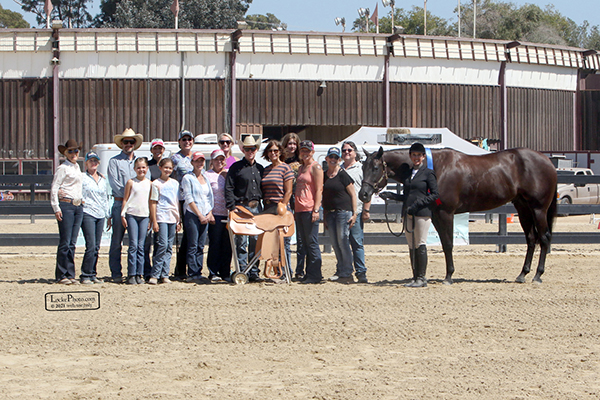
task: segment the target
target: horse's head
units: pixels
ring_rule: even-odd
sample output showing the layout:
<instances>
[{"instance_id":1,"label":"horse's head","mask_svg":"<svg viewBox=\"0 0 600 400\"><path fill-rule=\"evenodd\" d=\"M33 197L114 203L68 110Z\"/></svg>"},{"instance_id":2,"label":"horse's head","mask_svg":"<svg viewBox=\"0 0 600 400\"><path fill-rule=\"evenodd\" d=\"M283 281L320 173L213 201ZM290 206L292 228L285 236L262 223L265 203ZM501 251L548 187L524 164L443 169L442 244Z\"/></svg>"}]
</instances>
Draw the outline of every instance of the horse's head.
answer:
<instances>
[{"instance_id":1,"label":"horse's head","mask_svg":"<svg viewBox=\"0 0 600 400\"><path fill-rule=\"evenodd\" d=\"M388 177L386 169L387 165L383 158L384 152L383 148L381 146L377 152L370 153L363 148L363 150L367 157L363 164L363 179L361 189L358 195L359 199L363 202L370 202L372 195L377 193L387 185Z\"/></svg>"}]
</instances>

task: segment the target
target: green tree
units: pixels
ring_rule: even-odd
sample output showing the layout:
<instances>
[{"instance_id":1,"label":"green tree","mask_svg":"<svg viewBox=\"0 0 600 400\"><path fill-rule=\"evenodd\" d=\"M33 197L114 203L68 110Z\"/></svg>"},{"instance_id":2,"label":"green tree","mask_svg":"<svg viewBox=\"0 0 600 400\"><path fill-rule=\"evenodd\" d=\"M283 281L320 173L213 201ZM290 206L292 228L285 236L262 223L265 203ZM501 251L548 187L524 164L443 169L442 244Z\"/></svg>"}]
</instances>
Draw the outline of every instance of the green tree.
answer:
<instances>
[{"instance_id":1,"label":"green tree","mask_svg":"<svg viewBox=\"0 0 600 400\"><path fill-rule=\"evenodd\" d=\"M424 12L424 8L413 6L412 10L407 10L400 8L395 8L394 21L394 25L403 27L403 33L413 35L423 35L425 30ZM427 34L435 36L448 36L454 34L453 30L446 19L436 16L427 10ZM392 33L391 20L391 10L387 15L379 19L380 33ZM352 30L359 30L361 26L361 21L364 25L364 18L355 20ZM375 27L370 23L369 30L375 32Z\"/></svg>"},{"instance_id":2,"label":"green tree","mask_svg":"<svg viewBox=\"0 0 600 400\"><path fill-rule=\"evenodd\" d=\"M244 19L248 24L249 29L260 30L287 30L287 24L283 23L273 14L267 13L266 15L258 14L247 15Z\"/></svg>"},{"instance_id":3,"label":"green tree","mask_svg":"<svg viewBox=\"0 0 600 400\"><path fill-rule=\"evenodd\" d=\"M161 28L170 29L174 28L174 17L170 9L173 0L104 0L101 6L101 13L95 19L98 27L130 28ZM237 20L242 20L252 0L179 0L179 27L185 29L222 29L237 28ZM114 4L114 12L112 8Z\"/></svg>"},{"instance_id":4,"label":"green tree","mask_svg":"<svg viewBox=\"0 0 600 400\"><path fill-rule=\"evenodd\" d=\"M29 23L25 21L20 13L5 9L0 5L0 28L28 28L30 27Z\"/></svg>"},{"instance_id":5,"label":"green tree","mask_svg":"<svg viewBox=\"0 0 600 400\"><path fill-rule=\"evenodd\" d=\"M104 27L113 26L114 22L117 5L121 0L101 0L100 7L100 13L95 16L93 22L93 27Z\"/></svg>"},{"instance_id":6,"label":"green tree","mask_svg":"<svg viewBox=\"0 0 600 400\"><path fill-rule=\"evenodd\" d=\"M582 47L589 49L593 49L599 51L600 51L600 29L598 25L596 25L591 28L590 32L586 37L584 43Z\"/></svg>"},{"instance_id":7,"label":"green tree","mask_svg":"<svg viewBox=\"0 0 600 400\"><path fill-rule=\"evenodd\" d=\"M559 13L554 6L550 5L543 9L536 5L528 4L518 7L513 3L501 2L493 0L477 0L477 18L476 33L478 38L513 40L580 47L589 47L590 35L598 31L598 26L590 27L586 20L581 26ZM461 7L461 29L465 36L473 36L473 3L468 3ZM452 27L456 30L456 24Z\"/></svg>"},{"instance_id":8,"label":"green tree","mask_svg":"<svg viewBox=\"0 0 600 400\"><path fill-rule=\"evenodd\" d=\"M79 28L89 27L92 21L92 17L87 10L87 5L93 0L52 0L53 8L51 15L52 19L58 19L64 22L66 27ZM46 22L46 15L44 11L45 0L15 0L21 7L24 11L32 13L36 15L36 21L39 26L44 26Z\"/></svg>"}]
</instances>

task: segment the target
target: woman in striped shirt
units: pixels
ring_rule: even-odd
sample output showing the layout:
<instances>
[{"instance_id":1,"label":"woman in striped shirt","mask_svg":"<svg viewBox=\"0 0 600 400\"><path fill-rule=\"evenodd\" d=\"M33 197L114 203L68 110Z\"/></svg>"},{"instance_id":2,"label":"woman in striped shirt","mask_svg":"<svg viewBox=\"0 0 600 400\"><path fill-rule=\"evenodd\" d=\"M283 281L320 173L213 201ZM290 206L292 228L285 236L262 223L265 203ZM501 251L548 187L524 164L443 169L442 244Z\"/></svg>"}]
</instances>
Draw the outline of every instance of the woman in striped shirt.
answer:
<instances>
[{"instance_id":1,"label":"woman in striped shirt","mask_svg":"<svg viewBox=\"0 0 600 400\"><path fill-rule=\"evenodd\" d=\"M283 203L289 210L289 204L293 189L294 174L290 166L284 162L284 153L282 144L275 140L270 140L262 153L263 158L273 163L265 168L261 183L261 187L263 195L264 208L264 212L276 214L278 203ZM291 278L291 241L289 237L285 237L285 243L286 259L289 275Z\"/></svg>"}]
</instances>

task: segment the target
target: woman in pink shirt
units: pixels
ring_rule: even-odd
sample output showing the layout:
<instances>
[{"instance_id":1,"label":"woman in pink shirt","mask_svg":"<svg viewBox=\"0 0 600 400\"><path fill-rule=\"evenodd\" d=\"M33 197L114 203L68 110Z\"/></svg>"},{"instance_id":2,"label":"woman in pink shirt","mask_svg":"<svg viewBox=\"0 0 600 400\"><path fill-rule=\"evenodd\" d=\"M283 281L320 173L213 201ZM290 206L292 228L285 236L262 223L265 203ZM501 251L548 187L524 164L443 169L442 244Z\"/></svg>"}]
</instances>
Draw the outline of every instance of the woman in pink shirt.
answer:
<instances>
[{"instance_id":1,"label":"woman in pink shirt","mask_svg":"<svg viewBox=\"0 0 600 400\"><path fill-rule=\"evenodd\" d=\"M323 186L323 171L320 165L313 159L314 151L314 143L309 140L305 140L300 143L300 160L302 164L296 182L295 201L295 217L297 234L301 237L300 245L298 250L299 256L306 255L306 275L304 276L303 271L296 269L296 278L301 279L301 283L308 284L320 283L322 279L321 267L322 263L318 240L319 222L319 211L321 206Z\"/></svg>"}]
</instances>

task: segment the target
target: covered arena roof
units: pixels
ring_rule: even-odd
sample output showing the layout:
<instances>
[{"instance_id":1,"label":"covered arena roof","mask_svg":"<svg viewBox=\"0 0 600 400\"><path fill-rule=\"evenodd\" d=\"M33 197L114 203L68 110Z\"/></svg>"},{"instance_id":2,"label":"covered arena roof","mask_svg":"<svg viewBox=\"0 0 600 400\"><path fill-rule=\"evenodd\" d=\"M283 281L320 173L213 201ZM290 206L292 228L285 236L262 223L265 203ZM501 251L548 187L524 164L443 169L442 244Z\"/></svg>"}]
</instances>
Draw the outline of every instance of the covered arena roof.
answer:
<instances>
[{"instance_id":1,"label":"covered arena roof","mask_svg":"<svg viewBox=\"0 0 600 400\"><path fill-rule=\"evenodd\" d=\"M521 63L591 69L600 69L600 55L592 50L561 46L511 41L395 34L341 33L241 30L162 30L140 29L60 29L60 51L68 52L229 52L235 45L240 53L266 53L277 54L385 56L389 47L392 57L470 60L477 61ZM1 29L0 34L0 52L43 52L52 50L52 29Z\"/></svg>"}]
</instances>

